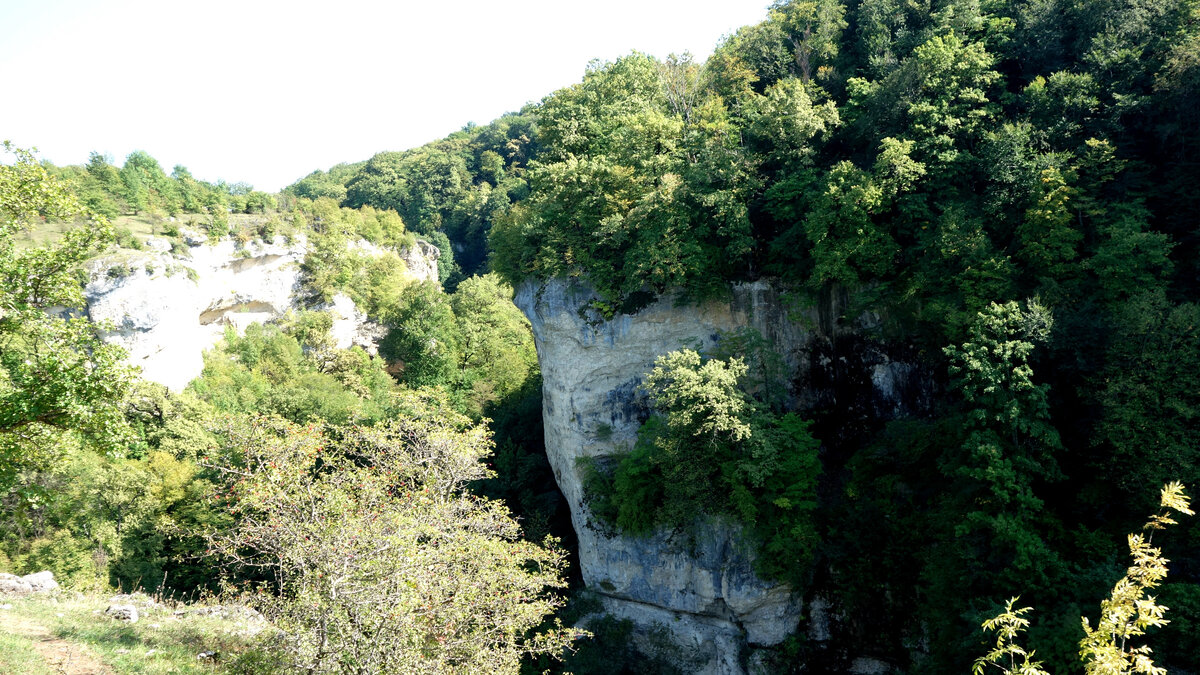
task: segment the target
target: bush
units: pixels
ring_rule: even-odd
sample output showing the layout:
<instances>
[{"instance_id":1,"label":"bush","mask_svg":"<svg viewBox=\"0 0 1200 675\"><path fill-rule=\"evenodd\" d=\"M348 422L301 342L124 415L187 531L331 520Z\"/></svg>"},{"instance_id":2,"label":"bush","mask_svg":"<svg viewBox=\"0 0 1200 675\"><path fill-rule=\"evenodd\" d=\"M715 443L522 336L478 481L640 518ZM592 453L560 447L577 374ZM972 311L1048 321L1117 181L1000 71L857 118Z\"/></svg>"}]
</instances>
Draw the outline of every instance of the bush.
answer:
<instances>
[{"instance_id":1,"label":"bush","mask_svg":"<svg viewBox=\"0 0 1200 675\"><path fill-rule=\"evenodd\" d=\"M256 593L254 602L282 632L273 642L273 651L293 668L315 673L340 672L400 673L467 672L516 673L523 654L559 653L579 632L556 627L527 637L561 601L547 591L563 587L564 552L521 541L519 526L499 503L468 495L464 486L489 474L480 461L492 448L484 426L470 426L465 418L410 398L413 413L372 428L345 427L325 433L317 426L300 427L275 418L231 423L224 431L227 441L224 457L209 465L225 477L217 491L240 519L231 529L210 532L208 538L214 551L240 566L260 567L278 582L278 594Z\"/></svg>"},{"instance_id":2,"label":"bush","mask_svg":"<svg viewBox=\"0 0 1200 675\"><path fill-rule=\"evenodd\" d=\"M121 248L136 250L142 250L143 245L135 236L129 228L118 228L116 231L116 243Z\"/></svg>"},{"instance_id":3,"label":"bush","mask_svg":"<svg viewBox=\"0 0 1200 675\"><path fill-rule=\"evenodd\" d=\"M228 212L224 206L217 205L209 208L209 217L206 227L209 237L209 241L213 243L229 234L230 230Z\"/></svg>"},{"instance_id":4,"label":"bush","mask_svg":"<svg viewBox=\"0 0 1200 675\"><path fill-rule=\"evenodd\" d=\"M748 373L741 358L703 360L696 351L682 350L659 357L644 386L659 412L641 427L633 452L618 456L611 470L593 460L585 466L585 479L595 512L622 530L642 535L663 527L693 533L700 514L726 514L745 524L759 545L759 572L799 586L806 580L818 537L812 515L816 507L816 479L821 467L816 454L820 443L809 434L809 422L793 414L777 415L745 394L738 381Z\"/></svg>"}]
</instances>

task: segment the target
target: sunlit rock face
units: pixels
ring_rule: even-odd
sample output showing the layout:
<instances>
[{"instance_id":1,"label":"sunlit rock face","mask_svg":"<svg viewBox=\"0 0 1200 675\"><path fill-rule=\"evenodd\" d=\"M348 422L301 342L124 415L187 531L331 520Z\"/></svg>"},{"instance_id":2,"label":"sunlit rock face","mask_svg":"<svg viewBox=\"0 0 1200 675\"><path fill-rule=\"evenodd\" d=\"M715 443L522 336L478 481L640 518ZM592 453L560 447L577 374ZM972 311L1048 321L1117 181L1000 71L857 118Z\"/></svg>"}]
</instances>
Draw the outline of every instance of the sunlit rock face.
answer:
<instances>
[{"instance_id":1,"label":"sunlit rock face","mask_svg":"<svg viewBox=\"0 0 1200 675\"><path fill-rule=\"evenodd\" d=\"M401 258L405 263L409 273L415 279L423 281L437 281L439 277L438 261L442 253L437 247L419 239L414 247L404 249L399 252Z\"/></svg>"},{"instance_id":2,"label":"sunlit rock face","mask_svg":"<svg viewBox=\"0 0 1200 675\"><path fill-rule=\"evenodd\" d=\"M800 410L841 405L848 414L878 419L895 415L912 397L913 368L864 342L850 356L838 352L839 317L829 308L797 309L775 285L764 281L734 285L726 298L697 303L666 296L633 314L603 320L588 308L595 295L578 282L554 280L522 284L515 301L531 321L543 377L543 411L547 452L557 480L569 504L579 544L579 558L585 584L601 596L606 611L619 618L630 618L645 634L666 633L690 662L680 664L688 673L744 674L763 648L778 645L798 627L807 599L784 585L758 578L754 570L754 553L743 540L736 524L712 520L696 542L681 542L665 533L647 537L623 537L589 512L579 458L607 456L633 446L639 428L651 412L639 386L658 356L685 347L707 351L739 329L753 328L778 351L790 376L788 401ZM848 330L860 330L875 319L869 316L854 320ZM840 388L842 371L854 371L849 389Z\"/></svg>"},{"instance_id":3,"label":"sunlit rock face","mask_svg":"<svg viewBox=\"0 0 1200 675\"><path fill-rule=\"evenodd\" d=\"M130 364L141 368L141 377L179 391L203 370L202 352L218 342L227 328L242 332L249 323L270 321L305 305L300 282L300 266L308 246L303 236L288 243L280 236L269 242L253 242L240 249L229 239L209 245L201 236L190 236L185 254L173 255L160 239L150 239L144 251L124 251L88 262L89 281L85 288L86 311L94 321L108 323L105 340L125 347ZM358 344L372 350L382 335L379 327L369 321L347 296L338 295L331 303L310 308L330 310L334 315L334 337L340 348ZM408 271L416 280L437 279L436 248L426 244L418 253L407 251L401 257L413 260ZM428 252L432 259L421 257Z\"/></svg>"}]
</instances>

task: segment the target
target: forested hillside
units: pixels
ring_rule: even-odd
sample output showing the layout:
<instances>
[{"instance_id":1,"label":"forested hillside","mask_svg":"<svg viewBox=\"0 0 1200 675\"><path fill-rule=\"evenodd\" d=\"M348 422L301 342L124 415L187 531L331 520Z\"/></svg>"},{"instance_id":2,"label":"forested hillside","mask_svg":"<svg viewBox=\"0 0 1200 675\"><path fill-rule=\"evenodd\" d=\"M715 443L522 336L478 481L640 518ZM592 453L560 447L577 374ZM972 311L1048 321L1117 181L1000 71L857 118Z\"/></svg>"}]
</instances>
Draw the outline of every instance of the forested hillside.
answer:
<instances>
[{"instance_id":1,"label":"forested hillside","mask_svg":"<svg viewBox=\"0 0 1200 675\"><path fill-rule=\"evenodd\" d=\"M511 303L514 286L554 278L576 279L595 290L589 321L632 315L662 296L697 302L726 297L733 282L766 281L781 289L795 315L836 305L829 333L902 351L924 378L926 397L885 419L835 396L798 406L769 343L744 333L719 353L673 352L647 373L642 391L655 411L628 452L590 466L589 494L596 515L629 537L665 529L687 534L701 512L742 523L763 561L757 573L835 606L840 624L832 639L811 642L804 622L769 662L783 673L840 669L848 654L868 656L898 672L963 672L995 642L979 628L1015 595L1033 610L1025 643L1052 673L1079 672L1084 616L1096 627L1101 603L1130 564L1126 538L1156 512L1164 484L1200 485L1200 3L1189 0L779 0L762 21L725 37L706 60L633 54L591 64L580 81L484 126L471 125L437 142L313 172L276 195L195 180L180 166L168 177L151 157L135 152L120 169L96 155L86 167L48 168L23 155L0 176L0 293L0 497L9 526L0 541L0 567L51 568L82 583L198 588L220 561L234 582L266 582L267 593L317 593L327 568L277 565L266 573L243 564L252 528L317 481L341 500L325 513L372 534L353 491L311 454L330 446L335 465L380 490L361 496L390 508L413 508L414 493L438 483L421 523L463 533L494 517L497 534L450 564L445 569L545 575L512 584L560 585L559 553L527 544L570 533L541 445L539 376L528 325ZM78 302L71 268L115 238L107 224L72 231L48 251L15 247L19 231L45 231L79 213L107 219L178 218L220 238L303 234L316 243L304 269L314 297L344 290L390 330L377 357L329 346L327 318L312 312L237 335L206 356L206 372L179 397L137 386L84 322L46 318L41 308ZM1175 673L1200 672L1200 524L1184 517L1152 541L1171 562L1154 595L1170 622L1119 648L1150 643L1155 663ZM345 253L355 236L391 248L421 237L441 249L440 284L404 284L387 268ZM567 665L576 673L671 671L671 664L629 657L628 627L603 624ZM539 593L535 605L498 607L522 619L493 653L498 664L560 648L565 634L550 630L546 643L519 638L561 601ZM393 455L412 438L448 437L464 449L424 475ZM440 626L464 620L457 606L416 625L445 664L475 663L477 640L442 652ZM269 536L271 555L327 561L326 552ZM462 490L504 499L521 518L521 529ZM461 463L485 455L484 432L495 437L494 473ZM338 637L352 644L370 634L350 611ZM281 623L312 629L313 615L276 607ZM403 475L404 495L387 488L391 469ZM360 556L370 552L308 522ZM243 485L228 469L261 468ZM507 545L529 564L505 567Z\"/></svg>"},{"instance_id":2,"label":"forested hillside","mask_svg":"<svg viewBox=\"0 0 1200 675\"><path fill-rule=\"evenodd\" d=\"M406 153L378 155L356 173L342 173L348 204L393 205L426 227L441 225L459 247L476 247L490 225L491 266L512 284L531 277L582 277L601 294L593 308L602 316L634 311L664 290L682 289L696 297L720 295L730 281L778 278L792 288L797 309L831 296L848 297L847 326L863 311L883 316L875 338L909 344L938 377L938 397L924 415L847 431L836 410L806 410L823 445L823 501L815 516L821 540L811 564L784 573L832 588L870 650L896 658L920 644L930 653L920 668L962 669L978 651L975 628L1013 594L1037 608L1031 639L1039 654L1061 670L1075 659L1080 614L1090 612L1123 566L1123 533L1137 526L1169 479L1197 484L1200 440L1200 307L1200 213L1196 210L1197 6L1190 2L906 2L776 2L765 21L727 36L703 64L684 56L661 61L637 53L591 66L581 83L556 92L514 117ZM1161 593L1173 621L1153 644L1163 664L1197 669L1197 530L1191 526L1167 540L1172 574ZM451 165L440 184L425 177L438 160ZM336 177L333 171L301 180L292 190Z\"/></svg>"}]
</instances>

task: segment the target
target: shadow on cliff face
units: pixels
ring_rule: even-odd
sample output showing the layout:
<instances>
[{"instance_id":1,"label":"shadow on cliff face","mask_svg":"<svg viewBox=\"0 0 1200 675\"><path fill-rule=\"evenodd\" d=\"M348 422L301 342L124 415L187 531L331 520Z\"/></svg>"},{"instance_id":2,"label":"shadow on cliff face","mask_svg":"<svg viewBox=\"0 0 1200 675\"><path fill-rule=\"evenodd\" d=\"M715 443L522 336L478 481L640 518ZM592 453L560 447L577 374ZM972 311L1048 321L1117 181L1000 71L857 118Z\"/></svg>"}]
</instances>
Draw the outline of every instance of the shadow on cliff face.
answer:
<instances>
[{"instance_id":1,"label":"shadow on cliff face","mask_svg":"<svg viewBox=\"0 0 1200 675\"><path fill-rule=\"evenodd\" d=\"M847 588L847 575L860 571L846 553L863 548L850 543L862 537L875 541L880 523L848 516L857 512L851 503L856 467L870 463L890 424L932 418L946 384L944 372L924 354L916 341L883 329L878 316L847 320L846 298L827 297L811 339L799 348L793 388L799 413L813 421L813 435L821 440L822 475L818 487L818 520L823 542L814 565L812 582L805 597L810 609L809 625L802 627L805 672L873 672L876 666L893 673L888 659L907 652L910 645L896 643L897 636L914 636L914 626L904 624L908 616L889 612L900 598L893 598L886 585L865 596ZM886 543L874 553L881 558L867 566L897 562ZM817 605L827 606L822 623L817 621Z\"/></svg>"},{"instance_id":2,"label":"shadow on cliff face","mask_svg":"<svg viewBox=\"0 0 1200 675\"><path fill-rule=\"evenodd\" d=\"M800 411L814 420L814 433L826 445L826 452L835 455L852 451L872 437L889 421L906 417L922 417L931 413L939 385L929 365L921 363L915 348L898 341L877 341L856 332L836 335L817 335L803 350L807 367L794 383L794 391L801 392Z\"/></svg>"},{"instance_id":3,"label":"shadow on cliff face","mask_svg":"<svg viewBox=\"0 0 1200 675\"><path fill-rule=\"evenodd\" d=\"M582 587L578 555L578 547L568 505L558 485L546 455L542 411L542 381L539 375L530 378L522 388L491 404L484 413L492 420L491 427L496 447L490 466L496 473L495 477L477 484L476 490L484 496L503 500L521 524L526 538L539 543L548 535L558 539L562 548L568 552L569 569L568 578L572 588Z\"/></svg>"}]
</instances>

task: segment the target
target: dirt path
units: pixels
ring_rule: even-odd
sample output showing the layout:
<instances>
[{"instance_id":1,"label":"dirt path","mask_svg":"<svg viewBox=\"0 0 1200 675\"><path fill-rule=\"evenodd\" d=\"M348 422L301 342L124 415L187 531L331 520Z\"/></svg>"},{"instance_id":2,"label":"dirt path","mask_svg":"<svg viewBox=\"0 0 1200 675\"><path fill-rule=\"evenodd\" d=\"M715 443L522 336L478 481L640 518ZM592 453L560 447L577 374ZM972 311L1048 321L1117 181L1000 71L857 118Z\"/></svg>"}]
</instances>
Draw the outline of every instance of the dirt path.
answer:
<instances>
[{"instance_id":1,"label":"dirt path","mask_svg":"<svg viewBox=\"0 0 1200 675\"><path fill-rule=\"evenodd\" d=\"M48 666L56 673L64 675L113 675L114 672L101 662L84 646L54 637L46 627L26 618L14 614L10 611L0 612L0 630L30 639L34 648L46 661Z\"/></svg>"}]
</instances>

